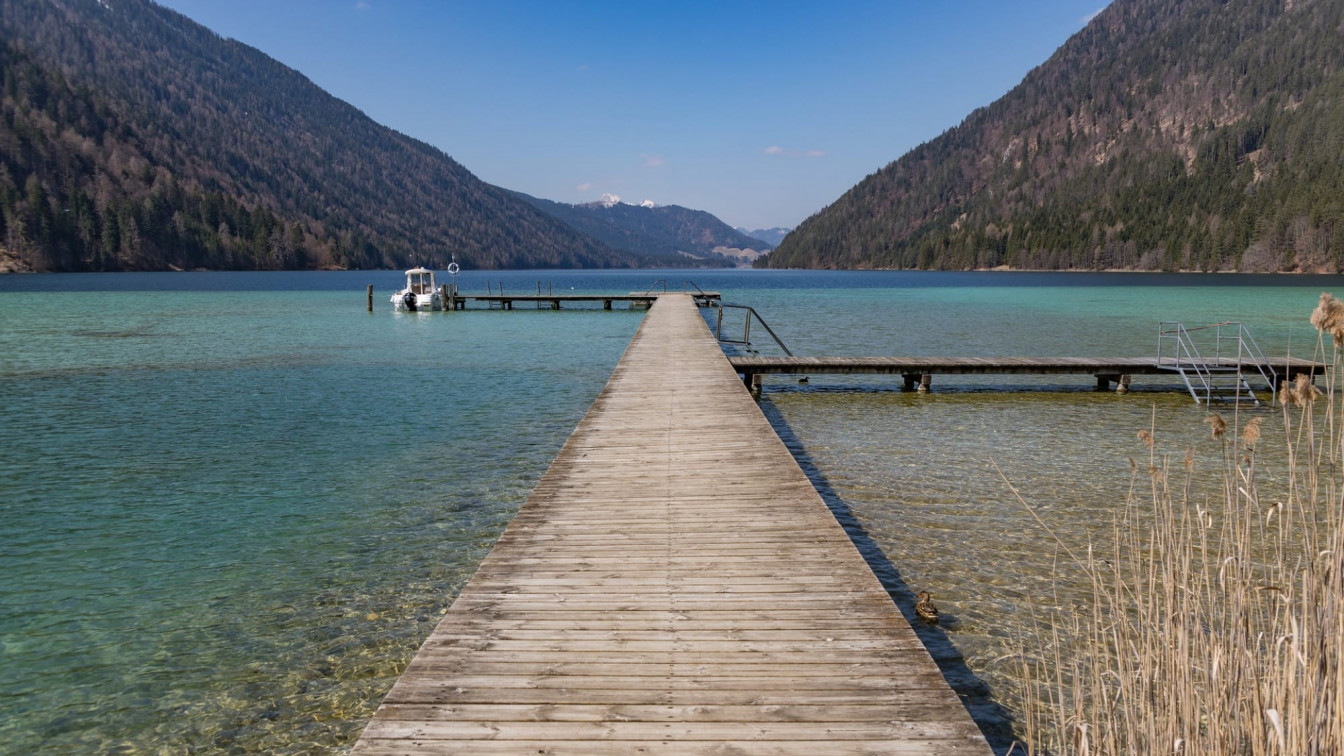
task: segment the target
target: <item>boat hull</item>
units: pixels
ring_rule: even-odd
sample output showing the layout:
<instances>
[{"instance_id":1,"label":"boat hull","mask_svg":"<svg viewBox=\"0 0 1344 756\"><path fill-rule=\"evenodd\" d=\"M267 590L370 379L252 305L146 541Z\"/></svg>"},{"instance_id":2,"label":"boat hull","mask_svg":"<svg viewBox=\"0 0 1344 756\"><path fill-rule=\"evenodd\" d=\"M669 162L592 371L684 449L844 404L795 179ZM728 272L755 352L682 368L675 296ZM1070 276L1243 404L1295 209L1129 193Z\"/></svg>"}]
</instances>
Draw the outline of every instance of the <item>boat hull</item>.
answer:
<instances>
[{"instance_id":1,"label":"boat hull","mask_svg":"<svg viewBox=\"0 0 1344 756\"><path fill-rule=\"evenodd\" d=\"M427 294L412 294L402 291L395 294L390 298L395 310L399 312L440 311L444 309L442 300L439 293Z\"/></svg>"}]
</instances>

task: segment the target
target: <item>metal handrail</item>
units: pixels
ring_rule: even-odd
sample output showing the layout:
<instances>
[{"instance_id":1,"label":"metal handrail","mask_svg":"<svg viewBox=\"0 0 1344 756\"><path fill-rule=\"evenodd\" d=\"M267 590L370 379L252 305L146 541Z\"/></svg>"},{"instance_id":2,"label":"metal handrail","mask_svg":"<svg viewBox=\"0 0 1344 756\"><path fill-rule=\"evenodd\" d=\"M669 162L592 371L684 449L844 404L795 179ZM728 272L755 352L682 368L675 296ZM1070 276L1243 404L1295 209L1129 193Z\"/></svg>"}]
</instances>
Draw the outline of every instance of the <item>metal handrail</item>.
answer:
<instances>
[{"instance_id":1,"label":"metal handrail","mask_svg":"<svg viewBox=\"0 0 1344 756\"><path fill-rule=\"evenodd\" d=\"M1185 363L1191 367L1204 390L1205 404L1208 404L1212 396L1212 375L1184 325L1178 322L1174 335L1167 338L1174 338L1176 343L1176 353L1173 359L1176 368L1180 373L1185 381L1192 395L1198 400L1197 392L1191 384L1182 365L1181 354L1185 355ZM1159 366L1161 363L1161 353L1159 349Z\"/></svg>"},{"instance_id":2,"label":"metal handrail","mask_svg":"<svg viewBox=\"0 0 1344 756\"><path fill-rule=\"evenodd\" d=\"M1159 324L1157 366L1179 372L1196 402L1200 401L1199 392L1191 381L1189 373L1193 373L1202 389L1204 404L1212 400L1215 382L1214 369L1236 368L1236 390L1238 399L1243 389L1258 404L1258 400L1244 376L1243 367L1250 362L1273 392L1275 385L1268 362L1243 322L1228 321L1189 328L1178 322L1166 321ZM1213 330L1213 361L1206 360L1201 354L1190 331ZM1173 344L1171 357L1166 356L1166 345L1170 340ZM1235 360L1229 343L1236 339ZM1226 332L1230 326L1236 326L1235 336Z\"/></svg>"},{"instance_id":3,"label":"metal handrail","mask_svg":"<svg viewBox=\"0 0 1344 756\"><path fill-rule=\"evenodd\" d=\"M651 294L661 283L663 292L667 293L667 279L663 278L657 280L646 290L645 294Z\"/></svg>"},{"instance_id":4,"label":"metal handrail","mask_svg":"<svg viewBox=\"0 0 1344 756\"><path fill-rule=\"evenodd\" d=\"M779 347L791 358L793 354L768 324L751 306L720 303L717 324L715 333L716 337L721 343L740 344L750 347L751 343L749 338L751 321L753 316L765 329ZM747 311L747 315L744 325L744 331L742 340L725 339L722 335L723 313L723 308L743 309Z\"/></svg>"}]
</instances>

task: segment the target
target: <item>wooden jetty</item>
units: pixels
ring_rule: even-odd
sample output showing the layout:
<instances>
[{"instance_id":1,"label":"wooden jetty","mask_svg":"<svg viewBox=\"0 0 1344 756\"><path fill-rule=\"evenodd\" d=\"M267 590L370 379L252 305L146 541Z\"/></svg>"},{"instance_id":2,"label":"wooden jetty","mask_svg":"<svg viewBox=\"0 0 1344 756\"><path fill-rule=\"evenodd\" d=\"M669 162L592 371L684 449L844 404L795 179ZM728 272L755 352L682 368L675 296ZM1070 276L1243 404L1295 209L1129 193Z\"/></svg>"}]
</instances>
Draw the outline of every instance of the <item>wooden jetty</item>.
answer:
<instances>
[{"instance_id":1,"label":"wooden jetty","mask_svg":"<svg viewBox=\"0 0 1344 756\"><path fill-rule=\"evenodd\" d=\"M592 303L601 302L604 310L612 310L614 302L628 302L632 308L647 308L659 297L661 293L641 292L633 292L626 294L555 294L549 293L527 294L450 294L445 297L450 309L466 309L467 302L482 302L491 307L512 310L518 303L546 306L554 310L560 310L563 303ZM720 292L694 292L688 295L700 306L712 306L721 300Z\"/></svg>"},{"instance_id":2,"label":"wooden jetty","mask_svg":"<svg viewBox=\"0 0 1344 756\"><path fill-rule=\"evenodd\" d=\"M988 755L990 748L904 618L737 378L688 294L661 294L605 387L512 522L383 702L354 748L354 754L462 753L575 755L632 754L967 754Z\"/></svg>"},{"instance_id":3,"label":"wooden jetty","mask_svg":"<svg viewBox=\"0 0 1344 756\"><path fill-rule=\"evenodd\" d=\"M770 374L874 374L901 375L906 389L929 388L933 375L1093 375L1098 388L1105 389L1114 384L1121 390L1127 389L1133 375L1161 375L1179 377L1170 363L1157 358L1005 357L971 358L921 357L787 357L749 355L729 357L729 362L748 385L760 386L759 376ZM1319 375L1324 373L1326 365L1299 359L1267 360L1263 366L1275 386L1300 374ZM1235 368L1235 363L1222 364L1210 361L1205 368Z\"/></svg>"}]
</instances>

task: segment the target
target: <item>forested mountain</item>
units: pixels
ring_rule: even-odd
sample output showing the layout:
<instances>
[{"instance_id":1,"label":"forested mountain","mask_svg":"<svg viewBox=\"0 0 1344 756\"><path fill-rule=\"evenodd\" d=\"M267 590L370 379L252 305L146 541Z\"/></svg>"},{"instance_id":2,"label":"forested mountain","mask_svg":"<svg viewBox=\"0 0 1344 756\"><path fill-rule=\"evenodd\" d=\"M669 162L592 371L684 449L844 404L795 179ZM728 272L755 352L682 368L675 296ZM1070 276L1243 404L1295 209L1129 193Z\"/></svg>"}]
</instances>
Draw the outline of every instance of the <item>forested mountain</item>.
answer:
<instances>
[{"instance_id":1,"label":"forested mountain","mask_svg":"<svg viewBox=\"0 0 1344 756\"><path fill-rule=\"evenodd\" d=\"M685 265L691 262L701 265L730 265L752 261L771 246L758 239L747 237L706 211L694 210L674 205L660 206L633 205L614 200L574 205L547 200L516 193L521 198L578 230L618 250L628 251L657 264Z\"/></svg>"},{"instance_id":2,"label":"forested mountain","mask_svg":"<svg viewBox=\"0 0 1344 756\"><path fill-rule=\"evenodd\" d=\"M576 231L498 188L483 183L440 150L376 124L353 107L325 93L305 77L248 46L222 38L181 15L144 0L2 0L0 16L0 269L103 270L189 268L240 269L401 267L412 261L443 265L454 252L465 268L635 265L636 260Z\"/></svg>"},{"instance_id":3,"label":"forested mountain","mask_svg":"<svg viewBox=\"0 0 1344 756\"><path fill-rule=\"evenodd\" d=\"M775 267L1137 269L1344 271L1344 3L1339 0L1116 0L1007 95L870 176L791 233L767 261Z\"/></svg>"}]
</instances>

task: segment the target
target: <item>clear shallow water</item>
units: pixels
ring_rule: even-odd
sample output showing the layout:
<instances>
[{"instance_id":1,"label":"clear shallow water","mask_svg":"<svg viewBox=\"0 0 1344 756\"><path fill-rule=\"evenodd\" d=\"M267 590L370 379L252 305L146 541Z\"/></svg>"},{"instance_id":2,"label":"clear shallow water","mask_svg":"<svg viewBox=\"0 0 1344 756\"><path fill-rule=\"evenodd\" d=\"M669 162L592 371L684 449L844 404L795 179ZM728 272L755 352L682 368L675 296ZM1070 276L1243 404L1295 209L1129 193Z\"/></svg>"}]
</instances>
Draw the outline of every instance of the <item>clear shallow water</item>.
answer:
<instances>
[{"instance_id":1,"label":"clear shallow water","mask_svg":"<svg viewBox=\"0 0 1344 756\"><path fill-rule=\"evenodd\" d=\"M393 315L385 302L400 273L143 274L0 277L0 707L0 752L326 752L349 742L535 483L604 382L639 322L639 313L568 310ZM1137 392L1126 397L1090 391L1090 379L1048 379L1065 393L1014 390L1034 383L1021 378L941 379L928 397L902 393L884 376L818 377L805 388L786 378L768 378L764 407L834 498L849 510L909 585L932 590L954 621L942 642L1011 706L1013 677L1002 657L1019 651L1054 558L987 463L992 460L1067 532L1083 538L1128 486L1128 457L1141 455L1134 433L1156 413L1162 442L1208 446L1202 412L1180 394ZM687 278L758 310L797 354L1144 355L1153 353L1157 320L1245 320L1269 353L1315 340L1306 319L1321 289L1344 290L1334 278L763 272L549 272L463 274L464 292L503 284L510 290L633 291L665 276L674 290ZM375 313L364 313L364 284L376 284Z\"/></svg>"}]
</instances>

